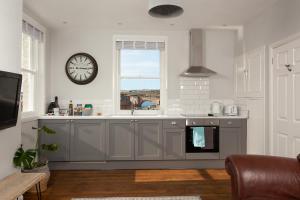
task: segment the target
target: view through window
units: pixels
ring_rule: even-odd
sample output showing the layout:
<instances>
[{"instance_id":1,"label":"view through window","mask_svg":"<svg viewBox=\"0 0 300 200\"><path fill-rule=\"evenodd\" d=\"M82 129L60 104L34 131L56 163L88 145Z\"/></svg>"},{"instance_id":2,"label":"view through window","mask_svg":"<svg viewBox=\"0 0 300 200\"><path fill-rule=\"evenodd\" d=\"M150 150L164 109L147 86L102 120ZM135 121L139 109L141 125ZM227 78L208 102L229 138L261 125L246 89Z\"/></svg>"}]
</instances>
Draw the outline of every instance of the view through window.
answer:
<instances>
[{"instance_id":1,"label":"view through window","mask_svg":"<svg viewBox=\"0 0 300 200\"><path fill-rule=\"evenodd\" d=\"M160 50L156 49L154 50L144 49L140 50L122 49L120 51L120 76L119 80L120 84L120 110L129 110L133 109L140 110L160 110L160 87L161 61L161 57Z\"/></svg>"},{"instance_id":2,"label":"view through window","mask_svg":"<svg viewBox=\"0 0 300 200\"><path fill-rule=\"evenodd\" d=\"M21 68L22 76L22 90L23 112L33 112L34 110L35 80L36 82L36 68L38 60L37 61L38 49L38 41L33 39L30 35L23 33L22 36L22 64Z\"/></svg>"}]
</instances>

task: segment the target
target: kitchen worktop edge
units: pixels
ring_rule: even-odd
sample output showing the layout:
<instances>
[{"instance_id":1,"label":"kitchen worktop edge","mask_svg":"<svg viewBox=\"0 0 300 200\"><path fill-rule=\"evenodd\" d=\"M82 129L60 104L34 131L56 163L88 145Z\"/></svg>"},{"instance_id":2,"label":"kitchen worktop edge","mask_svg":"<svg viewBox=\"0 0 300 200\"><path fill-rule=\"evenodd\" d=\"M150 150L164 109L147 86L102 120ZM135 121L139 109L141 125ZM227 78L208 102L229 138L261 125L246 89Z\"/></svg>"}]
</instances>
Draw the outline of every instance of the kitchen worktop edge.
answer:
<instances>
[{"instance_id":1,"label":"kitchen worktop edge","mask_svg":"<svg viewBox=\"0 0 300 200\"><path fill-rule=\"evenodd\" d=\"M234 116L215 116L211 117L207 116L189 117L180 115L169 115L149 116L119 116L110 115L106 116L41 116L37 119L44 120L97 120L104 119L102 120L109 119L111 120L116 119L248 119L248 116L244 115Z\"/></svg>"}]
</instances>

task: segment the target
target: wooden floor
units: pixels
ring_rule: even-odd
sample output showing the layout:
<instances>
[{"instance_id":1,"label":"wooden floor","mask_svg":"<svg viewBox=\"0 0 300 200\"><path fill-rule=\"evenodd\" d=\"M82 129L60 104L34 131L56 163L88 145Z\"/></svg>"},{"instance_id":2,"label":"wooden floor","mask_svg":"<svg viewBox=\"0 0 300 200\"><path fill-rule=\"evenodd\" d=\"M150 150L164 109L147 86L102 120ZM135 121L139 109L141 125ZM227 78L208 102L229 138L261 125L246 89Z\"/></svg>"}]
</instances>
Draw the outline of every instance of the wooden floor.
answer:
<instances>
[{"instance_id":1,"label":"wooden floor","mask_svg":"<svg viewBox=\"0 0 300 200\"><path fill-rule=\"evenodd\" d=\"M43 200L71 200L71 198L80 197L112 197L119 196L123 197L134 196L169 196L200 195L203 200L230 200L230 178L224 170L115 170L111 171L52 171L48 189L43 195ZM35 195L25 194L25 200L33 200L37 199Z\"/></svg>"}]
</instances>

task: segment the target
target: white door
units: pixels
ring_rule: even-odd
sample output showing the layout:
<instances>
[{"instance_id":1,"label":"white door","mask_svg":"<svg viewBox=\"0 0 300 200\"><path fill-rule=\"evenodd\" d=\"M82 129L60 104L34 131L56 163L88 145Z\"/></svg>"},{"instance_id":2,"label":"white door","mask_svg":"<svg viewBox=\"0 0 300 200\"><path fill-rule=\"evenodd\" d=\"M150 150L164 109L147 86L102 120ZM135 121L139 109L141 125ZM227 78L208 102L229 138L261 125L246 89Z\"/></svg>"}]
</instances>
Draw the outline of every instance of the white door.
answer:
<instances>
[{"instance_id":1,"label":"white door","mask_svg":"<svg viewBox=\"0 0 300 200\"><path fill-rule=\"evenodd\" d=\"M274 49L273 56L273 126L273 154L275 155L287 157L295 157L300 151L300 39Z\"/></svg>"},{"instance_id":2,"label":"white door","mask_svg":"<svg viewBox=\"0 0 300 200\"><path fill-rule=\"evenodd\" d=\"M236 96L239 97L245 97L246 95L246 71L244 59L244 56L241 56L237 58L235 62L235 86Z\"/></svg>"},{"instance_id":3,"label":"white door","mask_svg":"<svg viewBox=\"0 0 300 200\"><path fill-rule=\"evenodd\" d=\"M254 98L260 97L264 97L264 93L265 69L265 47L261 47L261 48L255 50L251 52L246 55L246 66L247 64L246 71L246 76L247 82L246 89L247 97L256 97Z\"/></svg>"}]
</instances>

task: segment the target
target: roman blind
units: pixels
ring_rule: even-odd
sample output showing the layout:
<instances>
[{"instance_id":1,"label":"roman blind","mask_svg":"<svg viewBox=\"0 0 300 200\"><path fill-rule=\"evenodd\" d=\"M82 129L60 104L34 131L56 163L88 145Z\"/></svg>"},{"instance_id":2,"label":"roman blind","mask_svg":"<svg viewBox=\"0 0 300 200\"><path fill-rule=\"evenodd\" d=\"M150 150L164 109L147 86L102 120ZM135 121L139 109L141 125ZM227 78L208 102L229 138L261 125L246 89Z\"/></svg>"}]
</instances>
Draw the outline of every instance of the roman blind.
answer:
<instances>
[{"instance_id":1,"label":"roman blind","mask_svg":"<svg viewBox=\"0 0 300 200\"><path fill-rule=\"evenodd\" d=\"M123 49L127 49L148 50L164 50L165 48L165 43L163 42L157 42L139 41L116 41L116 49L119 50Z\"/></svg>"},{"instance_id":2,"label":"roman blind","mask_svg":"<svg viewBox=\"0 0 300 200\"><path fill-rule=\"evenodd\" d=\"M44 38L44 33L40 30L24 20L23 19L22 28L23 33L24 33L28 35L34 39L38 40L39 42L43 42Z\"/></svg>"}]
</instances>

